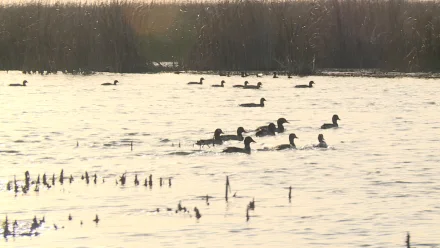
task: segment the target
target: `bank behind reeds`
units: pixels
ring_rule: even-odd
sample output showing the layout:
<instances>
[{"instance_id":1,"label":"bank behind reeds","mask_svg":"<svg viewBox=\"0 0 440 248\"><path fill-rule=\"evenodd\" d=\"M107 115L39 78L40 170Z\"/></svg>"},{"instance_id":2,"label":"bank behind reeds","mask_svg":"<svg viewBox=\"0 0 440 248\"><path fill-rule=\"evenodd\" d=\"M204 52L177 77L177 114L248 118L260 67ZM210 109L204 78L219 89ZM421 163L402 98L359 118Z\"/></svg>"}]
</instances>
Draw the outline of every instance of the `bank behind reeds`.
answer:
<instances>
[{"instance_id":1,"label":"bank behind reeds","mask_svg":"<svg viewBox=\"0 0 440 248\"><path fill-rule=\"evenodd\" d=\"M440 67L440 4L431 1L371 0L319 0L313 1L161 2L148 2L142 3L117 1L101 3L68 3L48 4L41 2L0 6L0 70L88 72L93 71L128 72L146 72L153 70L153 62L174 61L181 69L200 70L287 70L300 74L310 73L316 68L377 68L385 70L410 71L438 71Z\"/></svg>"}]
</instances>

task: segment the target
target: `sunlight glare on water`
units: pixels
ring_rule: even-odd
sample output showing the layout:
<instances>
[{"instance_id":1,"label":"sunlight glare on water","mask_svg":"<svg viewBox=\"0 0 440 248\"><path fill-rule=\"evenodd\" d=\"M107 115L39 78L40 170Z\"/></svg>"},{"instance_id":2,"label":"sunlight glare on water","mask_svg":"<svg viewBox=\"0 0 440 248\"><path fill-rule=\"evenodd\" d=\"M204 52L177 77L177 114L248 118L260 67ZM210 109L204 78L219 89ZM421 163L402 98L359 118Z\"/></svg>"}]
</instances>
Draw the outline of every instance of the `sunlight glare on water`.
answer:
<instances>
[{"instance_id":1,"label":"sunlight glare on water","mask_svg":"<svg viewBox=\"0 0 440 248\"><path fill-rule=\"evenodd\" d=\"M404 247L407 232L411 233L411 243L415 246L440 246L440 176L438 148L440 122L437 117L440 107L435 79L394 78L386 79L342 77L300 77L274 79L270 76L242 78L238 76L225 77L194 74L99 74L91 76L48 75L24 75L18 72L0 72L0 222L4 221L7 214L10 223L17 219L22 229L28 229L34 215L40 220L44 215L46 222L38 230L38 237L9 237L2 241L2 247L206 247L286 247L287 243L299 247ZM238 126L243 126L257 143L251 143L252 155L220 153L227 146L244 147L242 142L228 140L226 144L201 148L192 145L198 140L211 138L216 128L221 128L225 134L235 134ZM33 181L45 172L50 180L55 173L56 185L49 189L41 185L39 192L34 192L34 184L27 194L6 190L8 181L13 181L15 175L21 186L27 169ZM281 117L287 118L286 131L273 137L255 137L255 128L275 121ZM299 149L282 151L256 151L288 143L289 133L294 133L300 138L294 141ZM259 80L264 84L261 90L245 90L231 87L246 80L255 85ZM332 114L340 115L339 128L320 130L321 124L331 122ZM330 149L312 149L320 133L324 134ZM241 103L258 103L261 96L267 100L265 108L238 108ZM231 188L229 202L225 202L225 176L230 178ZM250 210L250 219L246 222L246 207L255 197L255 210ZM311 79L317 84L311 89L293 88L297 84L307 84ZM66 178L62 186L58 180L62 168L65 177L74 176L72 185ZM126 171L128 183L124 186L115 182ZM9 83L21 83L25 78L29 82L27 87L9 87ZM190 213L174 212L179 202L188 209ZM204 85L187 85L187 81L198 81L201 76L205 78ZM154 177L152 188L142 185L150 174ZM80 178L86 171L92 178L89 186ZM210 84L219 84L222 79L226 81L225 88L212 88ZM116 79L121 83L116 86L100 86ZM198 208L202 216L198 221L195 217L194 207ZM292 185L292 200L288 199L288 187ZM97 213L100 219L98 224L92 221ZM135 173L141 184L134 186ZM95 173L99 176L96 185L92 180ZM159 187L159 178L163 178L164 185ZM208 206L205 199L206 194L210 196Z\"/></svg>"}]
</instances>

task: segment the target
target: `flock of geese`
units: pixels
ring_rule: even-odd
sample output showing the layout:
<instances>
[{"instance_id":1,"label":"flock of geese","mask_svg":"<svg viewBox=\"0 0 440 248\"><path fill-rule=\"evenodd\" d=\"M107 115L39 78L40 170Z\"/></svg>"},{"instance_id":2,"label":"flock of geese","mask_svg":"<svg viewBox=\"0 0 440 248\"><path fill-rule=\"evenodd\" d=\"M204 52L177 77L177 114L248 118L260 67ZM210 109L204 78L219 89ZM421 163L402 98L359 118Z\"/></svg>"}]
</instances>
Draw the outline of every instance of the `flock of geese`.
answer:
<instances>
[{"instance_id":1,"label":"flock of geese","mask_svg":"<svg viewBox=\"0 0 440 248\"><path fill-rule=\"evenodd\" d=\"M234 147L228 147L223 150L224 153L242 153L251 154L251 149L250 144L256 142L251 136L245 137L242 134L248 132L242 127L238 127L236 135L223 135L223 131L219 128L215 129L213 138L197 140L196 144L201 148L206 145L222 145L224 141L236 140L244 142L244 148ZM285 130L283 124L290 123L284 118L279 118L277 121L277 127L273 122L266 126L260 126L255 131L255 137L274 136L278 133L283 133ZM289 144L282 144L272 148L272 150L297 149L294 140L299 138L294 132L289 135ZM243 85L233 85L234 88L251 89L257 90L261 88L263 84L259 82L255 85L250 85L248 81L245 81ZM332 123L322 124L321 129L337 128L338 124L339 116L335 114L332 118ZM241 107L264 107L265 98L261 98L259 103L246 103L238 105ZM313 146L319 148L327 148L328 146L324 138L323 134L319 134L318 139L319 143ZM190 85L203 85L204 78L202 76L198 82L191 81L186 84ZM296 85L295 88L313 88L314 82L310 81L308 85ZM115 86L120 82L115 79L113 83L102 83L101 86ZM21 87L25 86L29 82L25 80L20 84L9 84L9 86L16 86ZM213 87L225 87L226 82L223 80L218 84L210 85ZM273 72L273 78L278 78L277 72ZM246 73L242 73L241 76L244 77L250 76ZM219 74L222 76L228 76L231 74ZM257 77L262 77L262 74L257 74ZM289 74L288 78L292 78Z\"/></svg>"},{"instance_id":2,"label":"flock of geese","mask_svg":"<svg viewBox=\"0 0 440 248\"><path fill-rule=\"evenodd\" d=\"M196 144L201 148L206 145L222 145L224 141L236 140L244 142L244 148L236 147L227 147L221 152L228 153L242 153L251 154L251 149L250 144L256 142L251 136L245 137L242 134L248 132L242 127L238 127L236 135L221 135L225 133L218 127L214 132L213 138L197 140ZM286 130L282 124L289 123L285 118L279 118L277 121L277 127L273 122L266 126L258 127L255 131L255 137L274 136L278 133L282 133ZM289 135L289 144L282 144L272 148L272 150L297 149L294 140L298 138L294 132ZM243 85L233 85L234 88L251 89L259 90L262 86L262 82L259 82L255 85L249 85L249 81L245 81ZM321 129L337 128L338 124L339 116L335 114L332 118L332 123L326 123L321 126ZM246 103L238 105L241 107L264 107L265 98L261 98L259 103ZM319 134L318 139L319 143L313 146L319 148L327 148L328 146L324 138L323 134ZM202 76L198 82L193 81L186 83L189 85L203 85L204 78ZM313 88L314 81L310 81L308 85L296 85L295 88ZM213 87L225 87L226 82L223 79L220 84L210 85ZM273 73L273 78L278 78L276 72ZM250 76L245 73L242 73L242 77ZM219 74L222 76L229 76L229 74ZM261 77L261 74L257 74L257 77ZM262 150L268 150L267 148Z\"/></svg>"}]
</instances>

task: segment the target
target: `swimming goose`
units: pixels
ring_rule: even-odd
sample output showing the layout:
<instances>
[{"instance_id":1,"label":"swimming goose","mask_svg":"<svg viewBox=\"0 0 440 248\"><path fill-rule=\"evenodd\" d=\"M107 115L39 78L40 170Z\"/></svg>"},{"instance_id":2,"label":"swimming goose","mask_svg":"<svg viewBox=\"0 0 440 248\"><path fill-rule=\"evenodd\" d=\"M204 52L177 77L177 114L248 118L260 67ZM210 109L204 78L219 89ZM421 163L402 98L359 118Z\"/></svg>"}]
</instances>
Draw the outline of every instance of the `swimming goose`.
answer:
<instances>
[{"instance_id":1,"label":"swimming goose","mask_svg":"<svg viewBox=\"0 0 440 248\"><path fill-rule=\"evenodd\" d=\"M284 126L282 125L285 123L290 123L284 118L280 118L277 120L277 124L278 126L279 127L275 128L275 131L279 133L283 133L285 130ZM268 126L261 126L257 128L257 131L263 130L267 130Z\"/></svg>"},{"instance_id":2,"label":"swimming goose","mask_svg":"<svg viewBox=\"0 0 440 248\"><path fill-rule=\"evenodd\" d=\"M279 145L273 148L275 150L294 149L296 149L296 144L295 146L294 139L297 138L298 140L298 137L293 133L289 135L289 144L285 144Z\"/></svg>"},{"instance_id":3,"label":"swimming goose","mask_svg":"<svg viewBox=\"0 0 440 248\"><path fill-rule=\"evenodd\" d=\"M219 145L223 144L223 140L221 138L220 134L223 134L222 130L219 128L217 128L214 133L214 137L211 139L200 140L196 142L196 144L202 147L202 146L207 145Z\"/></svg>"},{"instance_id":4,"label":"swimming goose","mask_svg":"<svg viewBox=\"0 0 440 248\"><path fill-rule=\"evenodd\" d=\"M237 131L237 135L224 135L220 136L223 141L235 140L242 141L244 140L244 138L242 134L246 132L243 127L238 127Z\"/></svg>"},{"instance_id":5,"label":"swimming goose","mask_svg":"<svg viewBox=\"0 0 440 248\"><path fill-rule=\"evenodd\" d=\"M316 84L312 81L310 81L308 85L296 85L295 88L312 88L313 86L313 84Z\"/></svg>"},{"instance_id":6,"label":"swimming goose","mask_svg":"<svg viewBox=\"0 0 440 248\"><path fill-rule=\"evenodd\" d=\"M29 82L26 80L24 80L22 84L9 84L9 86L27 86L25 85Z\"/></svg>"},{"instance_id":7,"label":"swimming goose","mask_svg":"<svg viewBox=\"0 0 440 248\"><path fill-rule=\"evenodd\" d=\"M323 134L319 134L318 137L319 144L315 145L314 146L314 147L323 148L327 148L328 146L325 141L324 136L323 138Z\"/></svg>"},{"instance_id":8,"label":"swimming goose","mask_svg":"<svg viewBox=\"0 0 440 248\"><path fill-rule=\"evenodd\" d=\"M276 131L276 128L274 123L270 123L267 127L267 129L263 129L256 132L256 136L258 137L269 136L274 136Z\"/></svg>"},{"instance_id":9,"label":"swimming goose","mask_svg":"<svg viewBox=\"0 0 440 248\"><path fill-rule=\"evenodd\" d=\"M234 88L242 88L248 85L248 81L246 81L245 80L244 85L233 85Z\"/></svg>"},{"instance_id":10,"label":"swimming goose","mask_svg":"<svg viewBox=\"0 0 440 248\"><path fill-rule=\"evenodd\" d=\"M259 88L263 85L262 84L261 82L258 82L257 85L247 85L242 88L245 89L261 89Z\"/></svg>"},{"instance_id":11,"label":"swimming goose","mask_svg":"<svg viewBox=\"0 0 440 248\"><path fill-rule=\"evenodd\" d=\"M229 72L224 72L220 71L219 74L219 76L225 76L229 77L230 76L230 72L228 71Z\"/></svg>"},{"instance_id":12,"label":"swimming goose","mask_svg":"<svg viewBox=\"0 0 440 248\"><path fill-rule=\"evenodd\" d=\"M337 128L338 126L338 125L337 121L340 120L338 115L334 114L336 115L333 115L332 120L332 124L327 123L322 125L321 128L322 129Z\"/></svg>"},{"instance_id":13,"label":"swimming goose","mask_svg":"<svg viewBox=\"0 0 440 248\"><path fill-rule=\"evenodd\" d=\"M226 81L222 80L220 85L212 85L212 87L224 87L225 82Z\"/></svg>"},{"instance_id":14,"label":"swimming goose","mask_svg":"<svg viewBox=\"0 0 440 248\"><path fill-rule=\"evenodd\" d=\"M104 86L117 85L118 82L119 84L118 80L114 80L114 83L106 83L100 84Z\"/></svg>"},{"instance_id":15,"label":"swimming goose","mask_svg":"<svg viewBox=\"0 0 440 248\"><path fill-rule=\"evenodd\" d=\"M188 82L188 85L201 84L199 85L203 84L204 77L203 79L203 77L199 79L201 80L198 82Z\"/></svg>"},{"instance_id":16,"label":"swimming goose","mask_svg":"<svg viewBox=\"0 0 440 248\"><path fill-rule=\"evenodd\" d=\"M244 139L244 143L245 147L244 148L232 147L227 147L227 148L223 150L223 152L228 153L243 153L250 154L251 152L250 143L252 142L256 142L249 136Z\"/></svg>"},{"instance_id":17,"label":"swimming goose","mask_svg":"<svg viewBox=\"0 0 440 248\"><path fill-rule=\"evenodd\" d=\"M260 103L259 104L253 103L240 104L239 106L244 107L264 107L264 102L266 101L265 98L261 98L260 101Z\"/></svg>"}]
</instances>

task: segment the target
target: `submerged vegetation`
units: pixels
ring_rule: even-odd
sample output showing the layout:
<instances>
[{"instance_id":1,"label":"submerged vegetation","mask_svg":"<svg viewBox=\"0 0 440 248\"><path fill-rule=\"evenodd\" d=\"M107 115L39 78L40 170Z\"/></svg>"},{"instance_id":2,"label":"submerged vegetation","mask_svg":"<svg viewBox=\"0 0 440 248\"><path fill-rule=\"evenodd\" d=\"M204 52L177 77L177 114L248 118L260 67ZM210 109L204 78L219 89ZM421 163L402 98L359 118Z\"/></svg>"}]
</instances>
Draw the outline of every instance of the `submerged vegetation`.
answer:
<instances>
[{"instance_id":1,"label":"submerged vegetation","mask_svg":"<svg viewBox=\"0 0 440 248\"><path fill-rule=\"evenodd\" d=\"M393 70L405 72L440 71L440 4L433 1L375 0L245 1L192 2L129 2L125 1L76 3L54 3L37 2L0 5L0 69L40 72L62 71L72 73L85 73L93 71L126 72L147 72L158 68L152 65L165 61L172 61L176 69L201 70L283 70L298 74L310 74L317 68L373 68L389 71Z\"/></svg>"}]
</instances>

